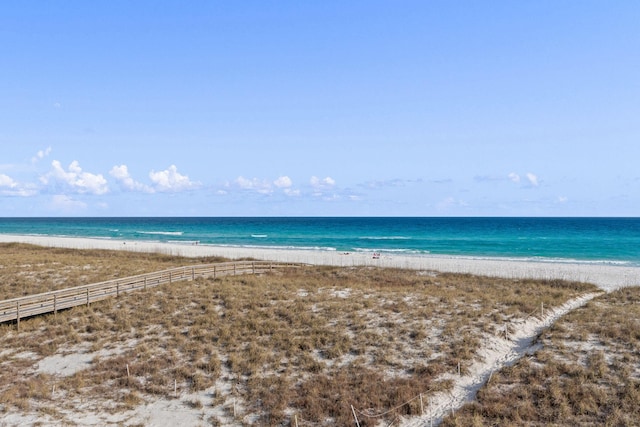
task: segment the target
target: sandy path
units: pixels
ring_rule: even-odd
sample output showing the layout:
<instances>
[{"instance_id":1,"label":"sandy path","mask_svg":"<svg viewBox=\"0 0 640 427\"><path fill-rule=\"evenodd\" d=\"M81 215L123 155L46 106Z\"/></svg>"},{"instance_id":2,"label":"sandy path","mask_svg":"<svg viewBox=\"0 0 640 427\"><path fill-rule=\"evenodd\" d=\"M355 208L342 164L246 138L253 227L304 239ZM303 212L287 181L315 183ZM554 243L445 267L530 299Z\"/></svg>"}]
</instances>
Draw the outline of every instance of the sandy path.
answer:
<instances>
[{"instance_id":1,"label":"sandy path","mask_svg":"<svg viewBox=\"0 0 640 427\"><path fill-rule=\"evenodd\" d=\"M429 427L433 425L439 425L444 417L449 413L457 410L465 404L474 400L477 392L486 382L492 373L516 362L531 350L535 337L543 330L547 328L563 315L585 304L599 294L595 293L590 293L571 300L540 317L531 317L522 323L514 325L515 331L506 339L494 336L487 336L484 348L480 350L479 354L483 360L474 362L469 369L469 374L461 376L448 374L445 378L454 380L454 385L452 391L448 393L439 393L428 402L425 402L424 415L420 417L413 417L403 422L400 426L409 427Z\"/></svg>"}]
</instances>

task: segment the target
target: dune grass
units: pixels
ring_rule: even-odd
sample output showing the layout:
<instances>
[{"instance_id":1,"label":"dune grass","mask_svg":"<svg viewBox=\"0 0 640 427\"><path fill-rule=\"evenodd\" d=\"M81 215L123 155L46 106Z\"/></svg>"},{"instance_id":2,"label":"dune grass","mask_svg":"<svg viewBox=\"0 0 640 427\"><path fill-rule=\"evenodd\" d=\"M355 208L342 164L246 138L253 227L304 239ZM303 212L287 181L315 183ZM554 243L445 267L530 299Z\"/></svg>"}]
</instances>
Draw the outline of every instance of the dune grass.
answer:
<instances>
[{"instance_id":1,"label":"dune grass","mask_svg":"<svg viewBox=\"0 0 640 427\"><path fill-rule=\"evenodd\" d=\"M621 289L595 299L561 319L538 338L542 348L531 356L493 376L491 382L478 393L477 401L466 406L442 423L446 426L504 425L542 426L547 425L598 425L609 426L638 425L640 421L640 287Z\"/></svg>"},{"instance_id":2,"label":"dune grass","mask_svg":"<svg viewBox=\"0 0 640 427\"><path fill-rule=\"evenodd\" d=\"M83 250L60 248L50 248L18 243L0 243L0 300L13 298L61 289L166 269L191 264L203 264L223 261L221 257L185 258L155 253L132 253L124 251L94 250Z\"/></svg>"},{"instance_id":3,"label":"dune grass","mask_svg":"<svg viewBox=\"0 0 640 427\"><path fill-rule=\"evenodd\" d=\"M14 412L35 413L54 423L72 423L78 410L102 414L128 414L122 424L136 424L135 411L140 404L157 400L180 400L186 410L200 412L209 425L289 425L294 415L301 425L352 425L351 405L372 416L417 397L448 389L459 363L463 371L474 360L486 334L498 334L513 320L523 319L543 303L550 308L595 288L589 285L556 281L512 280L421 271L356 267L350 268L310 267L255 276L242 276L179 282L50 315L21 321L19 333L12 325L0 325L0 416ZM8 245L1 272L4 281L18 279L29 292L70 283L74 285L121 276L198 261L155 255L97 251L73 251ZM39 365L65 353L87 353L92 359L70 375L42 372ZM374 426L382 419L390 422L398 416L420 413L416 400L380 418L361 416L361 426ZM7 259L22 267L13 271Z\"/></svg>"}]
</instances>

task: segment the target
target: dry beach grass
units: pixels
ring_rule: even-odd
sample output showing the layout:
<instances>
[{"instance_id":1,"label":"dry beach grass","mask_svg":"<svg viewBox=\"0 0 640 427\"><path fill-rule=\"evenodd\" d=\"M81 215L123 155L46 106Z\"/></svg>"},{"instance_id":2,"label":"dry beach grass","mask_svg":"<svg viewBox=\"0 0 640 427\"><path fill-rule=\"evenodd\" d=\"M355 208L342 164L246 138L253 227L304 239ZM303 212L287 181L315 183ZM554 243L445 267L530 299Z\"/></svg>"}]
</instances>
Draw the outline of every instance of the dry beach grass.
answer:
<instances>
[{"instance_id":1,"label":"dry beach grass","mask_svg":"<svg viewBox=\"0 0 640 427\"><path fill-rule=\"evenodd\" d=\"M39 246L17 243L0 243L0 300L87 284L121 277L125 277L190 264L220 262L222 257L203 257L186 260L182 257L153 253L137 253L133 258L129 252L100 250L78 250L63 248L47 248Z\"/></svg>"},{"instance_id":2,"label":"dry beach grass","mask_svg":"<svg viewBox=\"0 0 640 427\"><path fill-rule=\"evenodd\" d=\"M426 398L451 388L458 366L463 376L488 337L504 334L543 305L551 308L594 289L592 285L554 280L506 279L418 270L366 267L311 267L263 275L204 279L163 286L47 316L22 321L19 332L11 325L0 326L0 420L9 425L24 423L83 425L112 423L126 425L171 425L170 412L186 425L295 425L353 425L352 404L357 410L362 427L421 413L418 395ZM0 246L3 255L1 279L12 286L2 290L5 297L79 284L203 261L142 253L48 249L12 244Z\"/></svg>"},{"instance_id":3,"label":"dry beach grass","mask_svg":"<svg viewBox=\"0 0 640 427\"><path fill-rule=\"evenodd\" d=\"M565 316L539 337L538 344L539 350L510 367L493 376L489 384L479 391L476 401L465 406L453 416L446 418L443 425L451 426L502 425L523 425L532 426L555 425L592 425L615 426L639 425L640 415L640 287L621 289L601 296Z\"/></svg>"}]
</instances>

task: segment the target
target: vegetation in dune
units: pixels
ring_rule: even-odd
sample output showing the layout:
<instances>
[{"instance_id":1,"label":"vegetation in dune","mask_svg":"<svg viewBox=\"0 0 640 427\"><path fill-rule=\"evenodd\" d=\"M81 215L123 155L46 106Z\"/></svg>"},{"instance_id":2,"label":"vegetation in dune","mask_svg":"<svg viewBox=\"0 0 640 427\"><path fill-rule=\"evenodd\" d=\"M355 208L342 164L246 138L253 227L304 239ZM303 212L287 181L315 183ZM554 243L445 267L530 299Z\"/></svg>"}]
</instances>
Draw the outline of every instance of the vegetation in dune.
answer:
<instances>
[{"instance_id":1,"label":"vegetation in dune","mask_svg":"<svg viewBox=\"0 0 640 427\"><path fill-rule=\"evenodd\" d=\"M50 315L23 320L18 331L11 324L0 325L0 413L35 412L54 422L71 423L74 412L125 413L149 401L179 399L186 409L204 413L207 424L289 425L294 417L302 425L348 425L354 422L351 405L369 416L360 415L360 426L373 426L383 419L389 422L399 416L418 414L421 409L415 397L450 389L452 376L460 365L462 373L478 357L478 351L487 335L502 333L509 323L526 317L543 303L546 307L557 306L578 295L594 289L591 285L558 281L514 280L421 271L359 267L308 267L272 273L178 282L129 294ZM214 261L183 259L150 254L49 249L7 244L0 271L4 282L20 282L1 291L9 298L15 290L32 293L181 265ZM68 375L41 371L51 357L71 353L91 354L90 362ZM396 407L381 418L370 417ZM603 366L594 355L592 364Z\"/></svg>"},{"instance_id":2,"label":"vegetation in dune","mask_svg":"<svg viewBox=\"0 0 640 427\"><path fill-rule=\"evenodd\" d=\"M529 426L558 425L599 425L608 426L639 425L640 415L640 287L621 289L595 299L561 319L539 337L540 350L510 367L492 376L491 381L478 394L477 401L467 405L455 414L445 419L443 425L449 426L502 425L525 425Z\"/></svg>"}]
</instances>

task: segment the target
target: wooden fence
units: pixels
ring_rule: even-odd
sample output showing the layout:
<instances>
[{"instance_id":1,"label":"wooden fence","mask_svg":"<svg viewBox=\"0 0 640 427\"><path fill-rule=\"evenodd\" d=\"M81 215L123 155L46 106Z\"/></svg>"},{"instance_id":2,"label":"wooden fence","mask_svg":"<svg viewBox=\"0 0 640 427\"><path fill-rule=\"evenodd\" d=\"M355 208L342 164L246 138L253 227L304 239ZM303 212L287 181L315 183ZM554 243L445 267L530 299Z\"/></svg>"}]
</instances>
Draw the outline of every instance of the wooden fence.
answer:
<instances>
[{"instance_id":1,"label":"wooden fence","mask_svg":"<svg viewBox=\"0 0 640 427\"><path fill-rule=\"evenodd\" d=\"M269 261L239 261L222 263L179 267L166 270L69 288L33 295L0 301L0 322L16 321L19 327L20 319L36 315L43 314L82 305L89 305L93 302L120 295L120 294L178 281L191 280L201 277L219 277L233 275L264 273L276 268L284 268L299 267L303 264L267 262Z\"/></svg>"}]
</instances>

